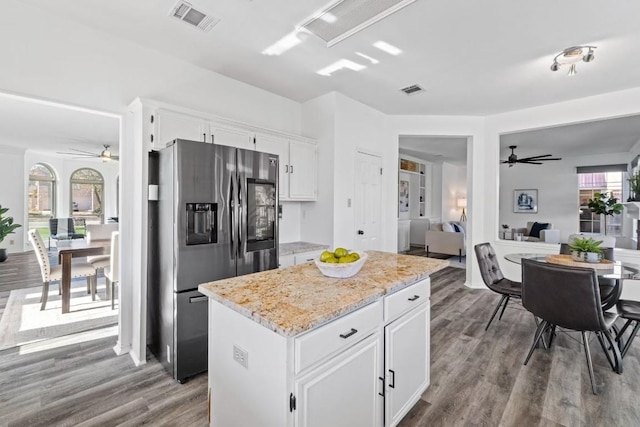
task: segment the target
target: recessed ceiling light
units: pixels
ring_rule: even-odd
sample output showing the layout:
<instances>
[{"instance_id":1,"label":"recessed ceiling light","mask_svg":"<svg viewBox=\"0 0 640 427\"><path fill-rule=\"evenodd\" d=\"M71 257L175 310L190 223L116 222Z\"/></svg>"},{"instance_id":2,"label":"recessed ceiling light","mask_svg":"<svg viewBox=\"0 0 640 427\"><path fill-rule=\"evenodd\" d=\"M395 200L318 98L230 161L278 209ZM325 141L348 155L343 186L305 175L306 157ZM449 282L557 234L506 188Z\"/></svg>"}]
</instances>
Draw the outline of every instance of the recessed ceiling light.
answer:
<instances>
[{"instance_id":1,"label":"recessed ceiling light","mask_svg":"<svg viewBox=\"0 0 640 427\"><path fill-rule=\"evenodd\" d=\"M274 56L280 55L285 52L291 49L302 42L302 41L308 37L308 34L303 31L295 30L288 34L261 52L263 55Z\"/></svg>"},{"instance_id":2,"label":"recessed ceiling light","mask_svg":"<svg viewBox=\"0 0 640 427\"><path fill-rule=\"evenodd\" d=\"M382 41L378 41L373 44L373 46L389 54L396 56L402 53L402 50L386 42Z\"/></svg>"},{"instance_id":3,"label":"recessed ceiling light","mask_svg":"<svg viewBox=\"0 0 640 427\"><path fill-rule=\"evenodd\" d=\"M360 52L356 52L356 55L368 60L373 64L378 64L380 61L374 58L364 54Z\"/></svg>"},{"instance_id":4,"label":"recessed ceiling light","mask_svg":"<svg viewBox=\"0 0 640 427\"><path fill-rule=\"evenodd\" d=\"M354 62L346 59L340 59L332 64L318 71L317 70L317 74L325 76L330 76L337 71L344 69L349 69L355 71L360 71L366 68L366 66Z\"/></svg>"}]
</instances>

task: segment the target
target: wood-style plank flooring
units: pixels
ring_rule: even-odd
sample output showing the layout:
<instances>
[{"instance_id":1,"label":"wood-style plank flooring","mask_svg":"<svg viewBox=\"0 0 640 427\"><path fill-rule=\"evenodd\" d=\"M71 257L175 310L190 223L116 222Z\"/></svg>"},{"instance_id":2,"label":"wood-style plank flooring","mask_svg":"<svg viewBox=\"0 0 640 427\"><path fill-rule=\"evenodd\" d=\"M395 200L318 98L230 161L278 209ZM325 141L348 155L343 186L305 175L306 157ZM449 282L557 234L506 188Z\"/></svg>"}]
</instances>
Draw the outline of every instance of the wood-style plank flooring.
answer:
<instances>
[{"instance_id":1,"label":"wood-style plank flooring","mask_svg":"<svg viewBox=\"0 0 640 427\"><path fill-rule=\"evenodd\" d=\"M563 335L558 336L551 351L536 350L528 366L521 365L531 342L535 324L530 314L520 309L507 309L502 320L496 321L486 333L483 328L500 296L490 291L469 289L463 286L465 270L449 268L432 275L431 366L431 385L400 425L404 427L425 426L602 426L640 426L639 391L640 387L639 340L625 358L624 375L617 375L610 369L597 342L591 343L599 395L592 395L584 356L580 344ZM175 383L152 356L144 366L135 367L128 356L116 356L112 349L116 339L111 337L23 355L16 349L0 351L0 426L134 426L139 425L206 426L207 381L205 373L182 385ZM0 310L3 306L3 275L0 267Z\"/></svg>"}]
</instances>

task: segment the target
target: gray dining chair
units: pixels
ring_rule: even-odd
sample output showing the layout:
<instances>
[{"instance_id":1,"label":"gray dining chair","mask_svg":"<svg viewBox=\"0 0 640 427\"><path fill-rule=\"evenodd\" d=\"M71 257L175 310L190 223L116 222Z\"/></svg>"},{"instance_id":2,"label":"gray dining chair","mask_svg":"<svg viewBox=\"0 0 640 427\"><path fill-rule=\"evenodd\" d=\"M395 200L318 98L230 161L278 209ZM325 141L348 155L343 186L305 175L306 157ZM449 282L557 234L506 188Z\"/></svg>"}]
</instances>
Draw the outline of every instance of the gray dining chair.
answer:
<instances>
[{"instance_id":1,"label":"gray dining chair","mask_svg":"<svg viewBox=\"0 0 640 427\"><path fill-rule=\"evenodd\" d=\"M554 327L558 327L581 332L593 393L597 394L592 362L587 333L594 331L612 368L618 373L622 373L622 358L617 345L610 331L617 317L617 313L603 311L601 303L597 275L594 269L567 266L541 262L529 259L522 259L522 305L541 321L535 331L533 343L523 365L527 364L540 341L547 332L552 332Z\"/></svg>"},{"instance_id":2,"label":"gray dining chair","mask_svg":"<svg viewBox=\"0 0 640 427\"><path fill-rule=\"evenodd\" d=\"M508 304L511 298L521 298L522 290L521 283L510 280L504 277L500 268L495 251L489 242L473 246L475 251L483 281L488 288L501 295L501 299L494 310L488 323L485 328L487 330L495 317L499 309L503 307L498 320L501 319Z\"/></svg>"}]
</instances>

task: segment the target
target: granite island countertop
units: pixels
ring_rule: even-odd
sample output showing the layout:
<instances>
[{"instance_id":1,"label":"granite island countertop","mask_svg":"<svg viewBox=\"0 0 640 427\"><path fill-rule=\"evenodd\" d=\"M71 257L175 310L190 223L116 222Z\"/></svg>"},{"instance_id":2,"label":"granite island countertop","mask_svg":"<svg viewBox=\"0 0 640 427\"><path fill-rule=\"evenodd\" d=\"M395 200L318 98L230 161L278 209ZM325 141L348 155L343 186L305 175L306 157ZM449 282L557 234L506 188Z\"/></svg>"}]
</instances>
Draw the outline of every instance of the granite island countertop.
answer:
<instances>
[{"instance_id":1,"label":"granite island countertop","mask_svg":"<svg viewBox=\"0 0 640 427\"><path fill-rule=\"evenodd\" d=\"M279 255L284 256L307 252L312 252L312 251L328 249L328 245L314 243L301 241L285 243L279 244Z\"/></svg>"},{"instance_id":2,"label":"granite island countertop","mask_svg":"<svg viewBox=\"0 0 640 427\"><path fill-rule=\"evenodd\" d=\"M351 278L339 279L324 276L313 263L302 264L282 269L272 270L201 284L198 289L203 294L285 337L293 337L353 311L378 299L408 286L449 265L448 261L421 257L373 251L369 251L368 259L360 272Z\"/></svg>"}]
</instances>

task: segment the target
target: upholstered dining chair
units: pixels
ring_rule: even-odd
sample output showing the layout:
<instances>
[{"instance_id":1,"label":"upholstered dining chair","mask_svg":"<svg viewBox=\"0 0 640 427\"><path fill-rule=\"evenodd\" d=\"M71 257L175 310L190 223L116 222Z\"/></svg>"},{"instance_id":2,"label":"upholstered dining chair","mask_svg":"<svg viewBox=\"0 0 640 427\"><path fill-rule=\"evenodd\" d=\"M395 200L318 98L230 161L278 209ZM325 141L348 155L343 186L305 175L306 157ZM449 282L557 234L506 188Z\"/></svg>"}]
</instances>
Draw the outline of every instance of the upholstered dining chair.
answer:
<instances>
[{"instance_id":1,"label":"upholstered dining chair","mask_svg":"<svg viewBox=\"0 0 640 427\"><path fill-rule=\"evenodd\" d=\"M621 357L624 358L640 328L640 301L624 300L619 300L617 303L617 310L621 318L625 319L626 321L624 325L617 335L616 340L618 342L621 349ZM623 335L626 331L635 321L635 324L625 344Z\"/></svg>"},{"instance_id":2,"label":"upholstered dining chair","mask_svg":"<svg viewBox=\"0 0 640 427\"><path fill-rule=\"evenodd\" d=\"M110 287L111 301L112 309L116 308L115 307L115 290L114 285L119 282L119 232L115 230L112 234L111 242L110 255L110 265L104 268L104 274L107 281L107 287Z\"/></svg>"},{"instance_id":3,"label":"upholstered dining chair","mask_svg":"<svg viewBox=\"0 0 640 427\"><path fill-rule=\"evenodd\" d=\"M501 319L508 303L511 298L521 298L522 289L521 283L510 280L504 277L500 268L495 251L489 242L476 245L474 248L479 265L482 278L485 284L488 288L502 296L491 317L485 329L487 331L498 311L502 307L499 319Z\"/></svg>"},{"instance_id":4,"label":"upholstered dining chair","mask_svg":"<svg viewBox=\"0 0 640 427\"><path fill-rule=\"evenodd\" d=\"M541 262L529 259L522 259L522 302L524 307L541 320L535 332L533 343L524 362L526 366L534 350L545 333L557 327L581 332L593 393L597 394L587 331L595 333L613 369L618 373L622 373L622 359L617 345L610 331L618 315L614 313L602 311L597 275L595 269L567 266ZM613 356L608 352L612 350ZM608 344L604 342L605 337Z\"/></svg>"},{"instance_id":5,"label":"upholstered dining chair","mask_svg":"<svg viewBox=\"0 0 640 427\"><path fill-rule=\"evenodd\" d=\"M73 218L49 218L49 248L51 248L51 239L58 240L64 240L81 239L85 237L85 235L81 233L77 233L75 229L75 224Z\"/></svg>"},{"instance_id":6,"label":"upholstered dining chair","mask_svg":"<svg viewBox=\"0 0 640 427\"><path fill-rule=\"evenodd\" d=\"M58 281L60 287L60 282L62 278L62 265L51 266L48 257L48 251L39 232L35 228L28 231L30 241L36 254L41 271L43 283L40 311L45 309L48 297L49 285L51 281ZM95 300L96 282L96 270L90 263L71 263L71 278L86 277L88 287L91 289L92 297Z\"/></svg>"},{"instance_id":7,"label":"upholstered dining chair","mask_svg":"<svg viewBox=\"0 0 640 427\"><path fill-rule=\"evenodd\" d=\"M112 234L114 231L118 231L119 224L115 223L111 223L107 224L86 224L86 240L88 244L98 241L110 241L112 238ZM110 265L110 255L99 255L95 256L91 256L87 257L87 262L91 264L96 270L96 274L101 270ZM109 298L111 294L110 290L110 286L106 286L106 298Z\"/></svg>"}]
</instances>

